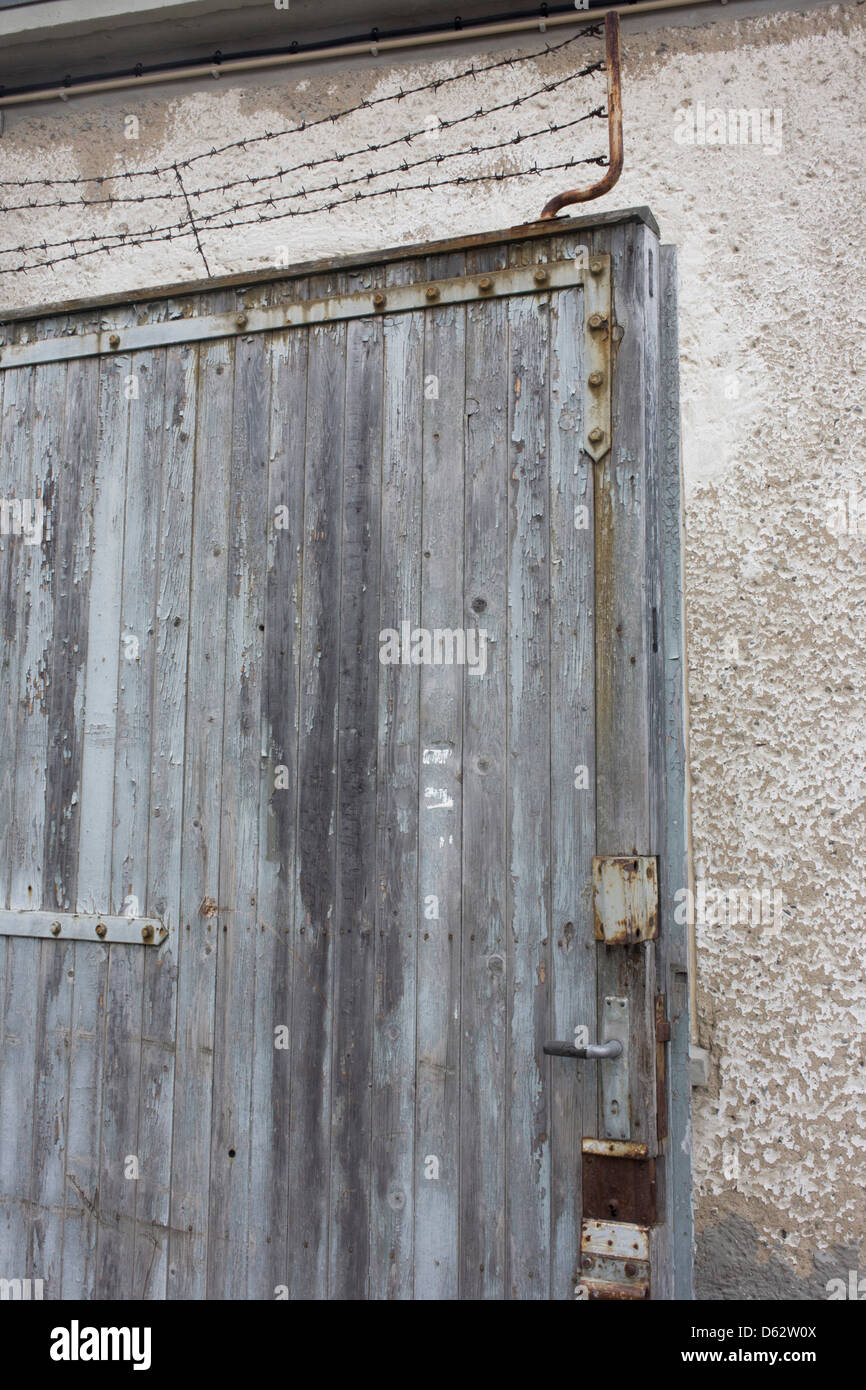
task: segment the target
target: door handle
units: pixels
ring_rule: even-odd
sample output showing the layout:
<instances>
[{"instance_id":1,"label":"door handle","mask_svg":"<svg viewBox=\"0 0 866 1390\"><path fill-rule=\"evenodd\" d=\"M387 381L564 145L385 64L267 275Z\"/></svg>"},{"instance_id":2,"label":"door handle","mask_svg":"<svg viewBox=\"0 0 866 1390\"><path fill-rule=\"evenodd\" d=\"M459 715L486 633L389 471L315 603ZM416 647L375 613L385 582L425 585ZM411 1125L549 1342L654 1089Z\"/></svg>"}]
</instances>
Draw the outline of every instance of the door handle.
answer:
<instances>
[{"instance_id":1,"label":"door handle","mask_svg":"<svg viewBox=\"0 0 866 1390\"><path fill-rule=\"evenodd\" d=\"M621 1056L623 1052L623 1046L621 1041L617 1039L611 1039L601 1043L589 1044L585 1047L578 1047L563 1041L555 1040L544 1043L543 1050L545 1055L582 1059L612 1060Z\"/></svg>"}]
</instances>

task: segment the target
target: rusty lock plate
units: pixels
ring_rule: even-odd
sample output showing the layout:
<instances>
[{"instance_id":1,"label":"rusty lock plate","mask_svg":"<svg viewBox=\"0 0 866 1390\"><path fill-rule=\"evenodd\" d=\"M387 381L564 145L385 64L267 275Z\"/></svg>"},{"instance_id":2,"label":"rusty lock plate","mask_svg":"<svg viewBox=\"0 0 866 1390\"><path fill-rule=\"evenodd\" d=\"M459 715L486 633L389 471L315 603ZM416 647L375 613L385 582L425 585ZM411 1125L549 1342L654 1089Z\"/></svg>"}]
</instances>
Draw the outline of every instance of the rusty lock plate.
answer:
<instances>
[{"instance_id":1,"label":"rusty lock plate","mask_svg":"<svg viewBox=\"0 0 866 1390\"><path fill-rule=\"evenodd\" d=\"M657 1201L655 1159L649 1158L634 1158L607 1156L583 1153L582 1166L583 1217L611 1221L634 1223L640 1226L654 1225L657 1220Z\"/></svg>"},{"instance_id":2,"label":"rusty lock plate","mask_svg":"<svg viewBox=\"0 0 866 1390\"><path fill-rule=\"evenodd\" d=\"M594 916L595 938L609 945L629 945L655 939L658 933L658 889L657 862L655 856L599 856L593 858Z\"/></svg>"}]
</instances>

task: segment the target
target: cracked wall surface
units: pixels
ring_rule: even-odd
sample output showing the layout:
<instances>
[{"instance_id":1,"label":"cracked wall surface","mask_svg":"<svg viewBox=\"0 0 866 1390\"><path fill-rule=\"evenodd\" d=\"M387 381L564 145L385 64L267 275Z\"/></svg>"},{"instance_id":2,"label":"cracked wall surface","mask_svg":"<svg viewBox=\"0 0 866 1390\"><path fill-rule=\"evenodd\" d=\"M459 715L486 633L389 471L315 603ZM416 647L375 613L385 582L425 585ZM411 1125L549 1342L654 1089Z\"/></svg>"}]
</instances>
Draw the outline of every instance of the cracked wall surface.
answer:
<instances>
[{"instance_id":1,"label":"cracked wall surface","mask_svg":"<svg viewBox=\"0 0 866 1390\"><path fill-rule=\"evenodd\" d=\"M648 32L623 31L626 168L617 187L590 211L648 204L679 253L683 447L686 494L686 578L695 874L711 891L780 890L782 910L766 921L699 923L699 1041L713 1057L710 1085L695 1092L694 1156L699 1297L822 1298L830 1281L863 1263L866 1085L863 868L866 662L866 485L863 481L863 162L865 5L851 4L680 28L674 15ZM319 115L465 65L465 49L449 54L282 73L16 110L9 114L0 147L2 178L32 178L37 148L40 171L63 178L169 163L189 152ZM504 227L532 218L570 174L367 200L324 215L201 235L213 275ZM191 240L166 240L0 280L5 308L202 277L202 262ZM440 148L438 124L471 109L456 84L359 115L350 130L359 147L417 127L411 158ZM67 210L43 208L5 214L5 246L142 226L142 208L98 205ZM773 112L772 143L693 145L677 142L678 109L757 109ZM571 85L484 123L486 141L579 113L604 95L598 78ZM574 58L566 52L479 78L485 104L505 103L532 84L564 75ZM539 163L603 151L604 126L590 122L546 138ZM297 139L297 163L340 145L341 133L329 125ZM250 173L251 152L234 151L206 179L223 183ZM486 168L519 169L525 152L514 146L486 156ZM154 200L154 220L171 225L176 215ZM365 157L341 167L341 178L366 167ZM167 175L151 191L175 187Z\"/></svg>"}]
</instances>

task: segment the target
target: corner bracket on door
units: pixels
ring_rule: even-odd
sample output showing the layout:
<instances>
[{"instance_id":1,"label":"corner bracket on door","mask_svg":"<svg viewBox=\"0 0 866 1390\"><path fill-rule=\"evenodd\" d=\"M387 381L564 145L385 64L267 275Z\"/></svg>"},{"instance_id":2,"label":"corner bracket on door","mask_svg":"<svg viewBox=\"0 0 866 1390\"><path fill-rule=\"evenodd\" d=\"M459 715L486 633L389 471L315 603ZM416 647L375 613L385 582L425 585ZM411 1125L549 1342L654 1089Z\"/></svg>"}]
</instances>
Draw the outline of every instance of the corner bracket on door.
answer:
<instances>
[{"instance_id":1,"label":"corner bracket on door","mask_svg":"<svg viewBox=\"0 0 866 1390\"><path fill-rule=\"evenodd\" d=\"M0 910L0 936L82 941L106 944L121 944L160 947L168 936L168 930L160 920L152 917L90 914L78 914L33 910Z\"/></svg>"},{"instance_id":2,"label":"corner bracket on door","mask_svg":"<svg viewBox=\"0 0 866 1390\"><path fill-rule=\"evenodd\" d=\"M656 856L599 856L593 858L594 928L595 939L610 945L632 945L655 939L658 934L658 878Z\"/></svg>"},{"instance_id":3,"label":"corner bracket on door","mask_svg":"<svg viewBox=\"0 0 866 1390\"><path fill-rule=\"evenodd\" d=\"M582 398L583 408L584 450L596 462L600 461L611 447L611 398L612 338L611 255L592 254L589 258L584 294L584 337Z\"/></svg>"}]
</instances>

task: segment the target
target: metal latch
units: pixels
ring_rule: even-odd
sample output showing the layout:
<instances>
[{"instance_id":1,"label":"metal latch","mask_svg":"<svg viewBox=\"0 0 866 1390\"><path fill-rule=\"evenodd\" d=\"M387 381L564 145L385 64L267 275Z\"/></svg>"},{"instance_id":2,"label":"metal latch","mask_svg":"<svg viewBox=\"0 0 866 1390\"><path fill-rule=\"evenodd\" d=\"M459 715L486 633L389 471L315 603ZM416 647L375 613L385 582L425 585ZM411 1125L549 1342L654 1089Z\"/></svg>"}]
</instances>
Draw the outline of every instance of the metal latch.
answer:
<instances>
[{"instance_id":1,"label":"metal latch","mask_svg":"<svg viewBox=\"0 0 866 1390\"><path fill-rule=\"evenodd\" d=\"M603 1002L603 1037L601 1042L578 1046L559 1040L545 1042L542 1049L546 1055L568 1058L605 1061L609 1064L601 1070L602 1117L605 1137L614 1140L628 1140L630 1136L629 1061L629 1004L627 998L606 995Z\"/></svg>"}]
</instances>

